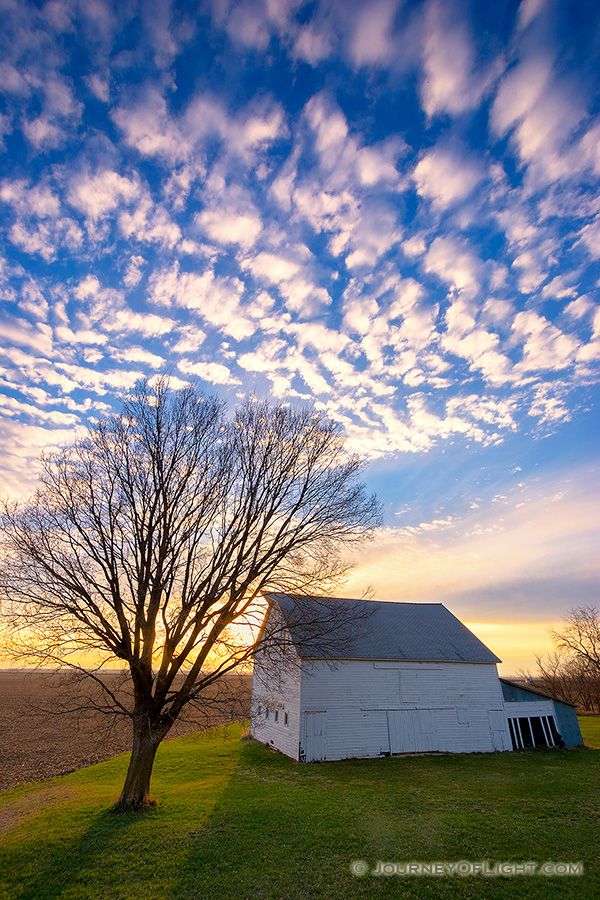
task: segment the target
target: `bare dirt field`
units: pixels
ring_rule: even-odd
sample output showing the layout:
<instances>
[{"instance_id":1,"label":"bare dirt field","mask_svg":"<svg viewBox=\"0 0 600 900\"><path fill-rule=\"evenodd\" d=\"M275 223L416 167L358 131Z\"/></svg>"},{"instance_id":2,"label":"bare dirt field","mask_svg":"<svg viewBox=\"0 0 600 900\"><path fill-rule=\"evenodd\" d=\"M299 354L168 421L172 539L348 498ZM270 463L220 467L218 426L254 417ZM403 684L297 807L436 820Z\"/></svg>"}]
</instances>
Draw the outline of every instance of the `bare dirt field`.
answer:
<instances>
[{"instance_id":1,"label":"bare dirt field","mask_svg":"<svg viewBox=\"0 0 600 900\"><path fill-rule=\"evenodd\" d=\"M0 673L0 790L33 781L41 781L93 764L130 749L131 733L130 720L121 717L115 724L102 712L59 712L62 706L72 706L72 690L64 684L64 677L48 673L15 671ZM237 678L230 693L236 699L226 699L213 705L208 704L200 711L191 712L176 723L170 733L169 738L190 734L212 725L249 715L250 677Z\"/></svg>"}]
</instances>

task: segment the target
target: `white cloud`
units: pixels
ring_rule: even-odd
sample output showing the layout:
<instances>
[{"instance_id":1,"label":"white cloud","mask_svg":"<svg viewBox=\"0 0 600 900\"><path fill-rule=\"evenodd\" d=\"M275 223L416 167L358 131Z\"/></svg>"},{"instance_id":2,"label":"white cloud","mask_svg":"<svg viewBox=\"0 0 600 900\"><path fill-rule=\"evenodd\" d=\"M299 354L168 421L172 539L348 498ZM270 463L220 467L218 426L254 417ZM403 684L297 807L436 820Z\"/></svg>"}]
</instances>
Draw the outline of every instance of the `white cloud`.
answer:
<instances>
[{"instance_id":1,"label":"white cloud","mask_svg":"<svg viewBox=\"0 0 600 900\"><path fill-rule=\"evenodd\" d=\"M57 125L50 120L45 116L40 116L34 119L24 121L22 128L27 139L37 150L57 148L66 138L66 133Z\"/></svg>"},{"instance_id":2,"label":"white cloud","mask_svg":"<svg viewBox=\"0 0 600 900\"><path fill-rule=\"evenodd\" d=\"M262 230L262 223L257 211L239 212L233 209L218 205L211 209L206 209L196 217L196 222L209 238L219 244L234 244L246 249L252 247L256 242Z\"/></svg>"},{"instance_id":3,"label":"white cloud","mask_svg":"<svg viewBox=\"0 0 600 900\"><path fill-rule=\"evenodd\" d=\"M238 385L242 383L238 378L232 375L229 367L219 363L211 362L192 362L187 359L180 359L177 364L180 371L187 375L193 374L201 378L202 380L212 384L233 385Z\"/></svg>"},{"instance_id":4,"label":"white cloud","mask_svg":"<svg viewBox=\"0 0 600 900\"><path fill-rule=\"evenodd\" d=\"M517 27L518 31L522 31L528 27L540 14L546 8L546 0L522 0L519 7L518 14L518 20Z\"/></svg>"},{"instance_id":5,"label":"white cloud","mask_svg":"<svg viewBox=\"0 0 600 900\"><path fill-rule=\"evenodd\" d=\"M316 27L310 23L301 28L295 41L293 48L293 55L298 58L302 59L314 66L318 65L321 61L329 57L333 50L333 43L332 36L322 27Z\"/></svg>"},{"instance_id":6,"label":"white cloud","mask_svg":"<svg viewBox=\"0 0 600 900\"><path fill-rule=\"evenodd\" d=\"M571 365L575 360L580 343L577 339L562 332L542 316L533 311L522 311L517 314L512 325L514 335L524 341L523 350L523 357L517 368L524 371L547 370L559 370Z\"/></svg>"},{"instance_id":7,"label":"white cloud","mask_svg":"<svg viewBox=\"0 0 600 900\"><path fill-rule=\"evenodd\" d=\"M172 248L181 240L181 230L178 224L171 219L166 209L159 204L154 203L149 195L145 194L138 202L136 208L131 212L124 210L120 212L118 218L120 229L126 238L134 238L140 242L151 244L157 244L164 247Z\"/></svg>"},{"instance_id":8,"label":"white cloud","mask_svg":"<svg viewBox=\"0 0 600 900\"><path fill-rule=\"evenodd\" d=\"M494 68L486 72L475 71L472 41L464 20L452 14L452 6L439 0L430 0L426 9L423 60L424 73L421 88L423 108L429 117L441 113L459 114L477 106L493 80Z\"/></svg>"},{"instance_id":9,"label":"white cloud","mask_svg":"<svg viewBox=\"0 0 600 900\"><path fill-rule=\"evenodd\" d=\"M439 206L446 208L466 198L481 180L483 174L480 166L469 161L447 148L438 146L424 155L415 168L413 175L419 194L432 200Z\"/></svg>"},{"instance_id":10,"label":"white cloud","mask_svg":"<svg viewBox=\"0 0 600 900\"><path fill-rule=\"evenodd\" d=\"M248 259L243 262L242 267L249 270L255 277L262 278L274 284L280 284L293 278L300 272L300 265L296 262L287 257L265 252L261 252L257 256Z\"/></svg>"},{"instance_id":11,"label":"white cloud","mask_svg":"<svg viewBox=\"0 0 600 900\"><path fill-rule=\"evenodd\" d=\"M160 156L172 161L185 159L190 151L189 141L185 139L178 123L170 117L164 98L156 88L147 90L145 96L135 105L117 108L112 114L116 123L123 132L126 142L145 156Z\"/></svg>"},{"instance_id":12,"label":"white cloud","mask_svg":"<svg viewBox=\"0 0 600 900\"><path fill-rule=\"evenodd\" d=\"M353 17L353 31L349 44L349 54L352 61L358 67L366 65L379 64L385 64L390 61L394 48L392 37L394 18L398 5L398 0L370 0L369 4L358 8L358 14Z\"/></svg>"},{"instance_id":13,"label":"white cloud","mask_svg":"<svg viewBox=\"0 0 600 900\"><path fill-rule=\"evenodd\" d=\"M537 55L526 58L505 74L500 84L491 112L491 127L500 137L512 131L512 138L522 162L533 166L532 175L537 179L552 181L572 174L574 166L579 169L582 161L562 152L565 143L584 116L584 110L576 87L564 80L560 81L555 74L552 60L546 56Z\"/></svg>"},{"instance_id":14,"label":"white cloud","mask_svg":"<svg viewBox=\"0 0 600 900\"><path fill-rule=\"evenodd\" d=\"M108 169L93 175L88 173L75 177L71 182L68 193L69 203L94 222L112 212L123 204L128 205L135 201L140 195L141 191L139 181L135 178L131 179L120 175L116 172Z\"/></svg>"},{"instance_id":15,"label":"white cloud","mask_svg":"<svg viewBox=\"0 0 600 900\"><path fill-rule=\"evenodd\" d=\"M10 204L16 212L23 216L33 216L44 219L51 218L58 218L61 210L60 200L56 193L46 184L42 183L29 187L28 183L21 178L11 182L7 179L0 185L0 199L6 203Z\"/></svg>"},{"instance_id":16,"label":"white cloud","mask_svg":"<svg viewBox=\"0 0 600 900\"><path fill-rule=\"evenodd\" d=\"M119 361L132 362L139 362L144 363L155 369L163 368L165 365L165 360L163 357L151 352L144 348L137 346L132 346L125 349L119 349L113 350L111 354Z\"/></svg>"},{"instance_id":17,"label":"white cloud","mask_svg":"<svg viewBox=\"0 0 600 900\"><path fill-rule=\"evenodd\" d=\"M141 270L146 261L141 255L134 255L129 259L125 275L123 280L127 288L132 288L138 285L142 278L142 272Z\"/></svg>"},{"instance_id":18,"label":"white cloud","mask_svg":"<svg viewBox=\"0 0 600 900\"><path fill-rule=\"evenodd\" d=\"M158 271L151 277L149 287L151 301L161 305L181 307L192 310L209 324L239 340L251 336L256 330L257 326L251 319L243 314L240 299L244 290L244 284L237 278L216 276L210 269L200 274L193 272L181 272L178 263L169 268Z\"/></svg>"},{"instance_id":19,"label":"white cloud","mask_svg":"<svg viewBox=\"0 0 600 900\"><path fill-rule=\"evenodd\" d=\"M53 350L52 329L47 325L42 323L32 326L27 320L4 316L0 325L3 337L3 343L7 346L9 342L21 346L30 348L38 353L50 356Z\"/></svg>"},{"instance_id":20,"label":"white cloud","mask_svg":"<svg viewBox=\"0 0 600 900\"><path fill-rule=\"evenodd\" d=\"M436 275L451 286L455 290L469 294L474 294L479 286L479 275L481 263L471 252L451 238L447 237L437 237L432 243L425 256L425 271Z\"/></svg>"}]
</instances>

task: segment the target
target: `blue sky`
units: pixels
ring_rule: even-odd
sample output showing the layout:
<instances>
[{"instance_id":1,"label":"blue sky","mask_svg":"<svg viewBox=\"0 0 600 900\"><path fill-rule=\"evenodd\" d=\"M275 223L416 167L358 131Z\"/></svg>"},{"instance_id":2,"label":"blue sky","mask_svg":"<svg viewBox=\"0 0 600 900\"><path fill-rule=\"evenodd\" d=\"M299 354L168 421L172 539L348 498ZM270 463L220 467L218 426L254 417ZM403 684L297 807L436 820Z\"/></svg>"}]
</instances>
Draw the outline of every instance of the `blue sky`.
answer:
<instances>
[{"instance_id":1,"label":"blue sky","mask_svg":"<svg viewBox=\"0 0 600 900\"><path fill-rule=\"evenodd\" d=\"M317 406L342 426L350 445L369 460L365 478L385 502L385 528L360 557L348 590L371 584L381 599L441 599L485 636L511 669L547 646L546 627L574 604L594 602L598 595L598 361L600 357L600 113L598 101L600 10L593 2L422 3L276 0L192 2L2 2L0 168L2 329L0 461L4 494L25 497L34 486L40 449L70 442L97 418L118 407L118 398L136 379L169 370L175 383L193 381L234 403L249 392Z\"/></svg>"}]
</instances>

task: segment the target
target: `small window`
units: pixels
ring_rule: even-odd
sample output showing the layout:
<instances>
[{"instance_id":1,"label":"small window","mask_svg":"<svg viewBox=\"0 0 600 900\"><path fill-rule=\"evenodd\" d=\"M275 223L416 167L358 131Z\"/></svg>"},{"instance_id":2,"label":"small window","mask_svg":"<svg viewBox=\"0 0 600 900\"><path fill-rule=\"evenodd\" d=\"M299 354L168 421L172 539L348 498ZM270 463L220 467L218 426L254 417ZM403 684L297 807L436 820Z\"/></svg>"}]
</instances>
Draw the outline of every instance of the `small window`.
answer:
<instances>
[{"instance_id":1,"label":"small window","mask_svg":"<svg viewBox=\"0 0 600 900\"><path fill-rule=\"evenodd\" d=\"M279 712L276 708L274 716L276 724L278 721L278 714Z\"/></svg>"},{"instance_id":2,"label":"small window","mask_svg":"<svg viewBox=\"0 0 600 900\"><path fill-rule=\"evenodd\" d=\"M468 724L468 713L466 708L456 708L457 722L459 724L464 724L464 725Z\"/></svg>"},{"instance_id":3,"label":"small window","mask_svg":"<svg viewBox=\"0 0 600 900\"><path fill-rule=\"evenodd\" d=\"M289 724L288 714L289 713L285 712L284 717L284 725L287 727Z\"/></svg>"},{"instance_id":4,"label":"small window","mask_svg":"<svg viewBox=\"0 0 600 900\"><path fill-rule=\"evenodd\" d=\"M265 713L265 717L268 721L269 717L269 709L267 706Z\"/></svg>"}]
</instances>

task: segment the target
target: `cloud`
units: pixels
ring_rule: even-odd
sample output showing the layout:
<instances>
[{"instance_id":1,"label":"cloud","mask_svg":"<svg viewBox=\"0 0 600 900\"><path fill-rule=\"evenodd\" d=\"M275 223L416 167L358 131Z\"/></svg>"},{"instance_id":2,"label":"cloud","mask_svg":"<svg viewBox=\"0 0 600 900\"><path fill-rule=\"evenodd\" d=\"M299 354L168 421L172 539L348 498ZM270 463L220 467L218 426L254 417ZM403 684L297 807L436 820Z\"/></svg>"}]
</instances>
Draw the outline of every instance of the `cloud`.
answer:
<instances>
[{"instance_id":1,"label":"cloud","mask_svg":"<svg viewBox=\"0 0 600 900\"><path fill-rule=\"evenodd\" d=\"M69 217L61 215L62 209L60 198L44 180L33 186L23 179L6 180L0 186L0 199L12 208L15 220L9 229L9 237L12 243L29 254L39 256L48 261L54 260L61 248L66 247L73 253L82 245L83 237L81 230L75 221Z\"/></svg>"},{"instance_id":2,"label":"cloud","mask_svg":"<svg viewBox=\"0 0 600 900\"><path fill-rule=\"evenodd\" d=\"M170 117L164 97L156 88L148 88L141 99L135 105L121 106L111 112L115 122L122 132L125 140L130 146L135 147L143 156L158 156L176 162L187 158L190 152L190 144L183 134L177 121Z\"/></svg>"},{"instance_id":3,"label":"cloud","mask_svg":"<svg viewBox=\"0 0 600 900\"><path fill-rule=\"evenodd\" d=\"M257 241L263 229L261 217L247 192L238 187L226 185L225 179L217 174L213 174L209 180L203 193L205 208L195 218L195 223L209 239L220 245L236 245L246 250L250 249Z\"/></svg>"},{"instance_id":4,"label":"cloud","mask_svg":"<svg viewBox=\"0 0 600 900\"><path fill-rule=\"evenodd\" d=\"M558 370L571 366L575 359L581 343L575 338L565 334L539 314L533 311L521 311L515 317L512 328L514 335L524 341L522 359L518 367L520 371Z\"/></svg>"},{"instance_id":5,"label":"cloud","mask_svg":"<svg viewBox=\"0 0 600 900\"><path fill-rule=\"evenodd\" d=\"M197 316L212 326L238 340L251 336L257 329L256 323L242 313L241 299L244 289L243 283L235 277L216 276L213 271L207 270L201 274L193 272L181 272L179 266L176 262L171 267L158 271L150 278L149 289L150 298L153 303L193 310Z\"/></svg>"},{"instance_id":6,"label":"cloud","mask_svg":"<svg viewBox=\"0 0 600 900\"><path fill-rule=\"evenodd\" d=\"M511 378L511 363L507 356L500 352L500 340L497 334L477 326L474 319L464 301L458 300L449 307L446 313L447 330L442 339L442 345L446 351L467 360L471 370L480 370L484 378L494 383L502 383Z\"/></svg>"},{"instance_id":7,"label":"cloud","mask_svg":"<svg viewBox=\"0 0 600 900\"><path fill-rule=\"evenodd\" d=\"M349 56L356 67L375 64L386 64L390 62L394 47L392 36L394 18L399 4L397 0L371 0L367 6L359 7L358 12L353 21L353 31L349 45Z\"/></svg>"},{"instance_id":8,"label":"cloud","mask_svg":"<svg viewBox=\"0 0 600 900\"><path fill-rule=\"evenodd\" d=\"M187 359L181 359L178 363L178 367L180 371L187 375L196 375L209 384L232 385L237 385L241 384L240 379L232 375L230 368L220 363L210 362L192 362Z\"/></svg>"},{"instance_id":9,"label":"cloud","mask_svg":"<svg viewBox=\"0 0 600 900\"><path fill-rule=\"evenodd\" d=\"M333 36L325 30L323 26L317 28L312 24L306 24L300 30L293 46L293 56L302 59L312 65L315 66L331 55L333 50Z\"/></svg>"},{"instance_id":10,"label":"cloud","mask_svg":"<svg viewBox=\"0 0 600 900\"><path fill-rule=\"evenodd\" d=\"M4 316L1 322L1 329L6 346L10 343L29 348L38 353L50 356L53 350L52 329L47 325L40 323L32 326L27 320Z\"/></svg>"},{"instance_id":11,"label":"cloud","mask_svg":"<svg viewBox=\"0 0 600 900\"><path fill-rule=\"evenodd\" d=\"M424 155L416 166L413 175L418 192L422 196L432 200L438 206L446 208L468 197L483 177L481 167L447 148L438 146Z\"/></svg>"},{"instance_id":12,"label":"cloud","mask_svg":"<svg viewBox=\"0 0 600 900\"><path fill-rule=\"evenodd\" d=\"M546 0L522 0L519 7L518 14L518 20L517 27L518 31L522 31L528 27L540 14L546 7Z\"/></svg>"},{"instance_id":13,"label":"cloud","mask_svg":"<svg viewBox=\"0 0 600 900\"><path fill-rule=\"evenodd\" d=\"M249 269L255 277L262 278L274 284L280 284L293 278L300 272L300 265L289 258L265 252L261 252L256 257L248 259L244 262L243 267Z\"/></svg>"},{"instance_id":14,"label":"cloud","mask_svg":"<svg viewBox=\"0 0 600 900\"><path fill-rule=\"evenodd\" d=\"M131 346L125 349L117 349L113 351L114 356L117 360L125 362L139 362L144 363L155 369L164 369L165 365L165 359L161 356L157 355L142 347Z\"/></svg>"},{"instance_id":15,"label":"cloud","mask_svg":"<svg viewBox=\"0 0 600 900\"><path fill-rule=\"evenodd\" d=\"M428 117L443 113L457 115L478 106L483 96L490 86L496 73L495 65L483 72L475 70L473 43L465 21L452 15L452 6L439 0L431 0L427 5L424 25L423 64L424 71L421 86L422 105Z\"/></svg>"},{"instance_id":16,"label":"cloud","mask_svg":"<svg viewBox=\"0 0 600 900\"><path fill-rule=\"evenodd\" d=\"M88 173L78 176L72 180L69 188L68 197L70 204L81 212L93 222L111 213L123 204L128 205L132 203L140 196L141 188L138 179L132 179L119 175L116 171L105 170L92 175Z\"/></svg>"},{"instance_id":17,"label":"cloud","mask_svg":"<svg viewBox=\"0 0 600 900\"><path fill-rule=\"evenodd\" d=\"M470 295L474 294L479 287L481 266L480 261L466 248L450 237L436 237L425 255L424 266L426 272L435 274L455 290Z\"/></svg>"},{"instance_id":18,"label":"cloud","mask_svg":"<svg viewBox=\"0 0 600 900\"><path fill-rule=\"evenodd\" d=\"M330 304L331 298L327 290L315 284L311 277L314 266L314 259L306 248L300 247L284 255L262 252L253 257L249 257L241 261L242 269L249 271L257 280L275 285L286 303L286 308L305 317L312 315L319 309Z\"/></svg>"},{"instance_id":19,"label":"cloud","mask_svg":"<svg viewBox=\"0 0 600 900\"><path fill-rule=\"evenodd\" d=\"M498 136L510 135L522 163L531 165L534 178L550 182L572 173L574 162L576 168L580 168L581 162L562 152L565 144L581 121L585 112L576 86L564 79L559 80L555 73L552 58L538 54L527 57L506 73L502 79L491 112L491 126Z\"/></svg>"},{"instance_id":20,"label":"cloud","mask_svg":"<svg viewBox=\"0 0 600 900\"><path fill-rule=\"evenodd\" d=\"M549 472L540 481L526 481L519 487L508 483L504 498L494 504L490 498L477 495L476 509L437 522L415 520L415 525L385 529L376 543L360 550L350 586L371 584L379 600L431 600L451 604L457 615L482 622L497 623L527 620L548 626L566 611L567 606L589 601L591 584L600 584L600 574L594 549L598 541L598 493L595 472L583 469L567 472ZM531 655L540 648L532 645L529 649Z\"/></svg>"},{"instance_id":21,"label":"cloud","mask_svg":"<svg viewBox=\"0 0 600 900\"><path fill-rule=\"evenodd\" d=\"M131 213L123 209L118 216L119 226L125 238L134 238L141 243L156 244L168 248L173 248L182 238L180 226L172 220L167 210L161 205L154 202L148 193L144 193Z\"/></svg>"},{"instance_id":22,"label":"cloud","mask_svg":"<svg viewBox=\"0 0 600 900\"><path fill-rule=\"evenodd\" d=\"M146 261L141 255L134 255L128 261L125 275L123 280L126 287L131 288L136 287L140 282L142 278L142 268Z\"/></svg>"}]
</instances>

